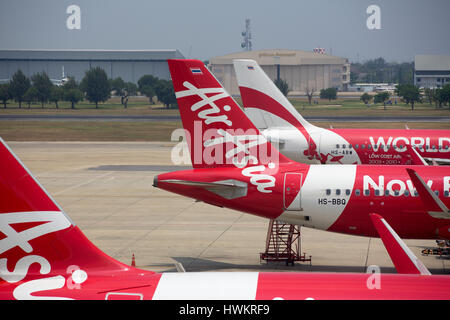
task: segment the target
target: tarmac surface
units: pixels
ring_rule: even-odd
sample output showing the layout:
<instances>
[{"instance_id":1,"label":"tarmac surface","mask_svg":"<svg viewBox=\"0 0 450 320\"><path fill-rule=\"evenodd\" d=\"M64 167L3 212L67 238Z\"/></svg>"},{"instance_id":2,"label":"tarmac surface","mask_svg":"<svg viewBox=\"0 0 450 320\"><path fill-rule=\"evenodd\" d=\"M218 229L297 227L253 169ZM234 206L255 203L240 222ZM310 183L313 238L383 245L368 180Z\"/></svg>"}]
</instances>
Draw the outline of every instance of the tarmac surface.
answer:
<instances>
[{"instance_id":1,"label":"tarmac surface","mask_svg":"<svg viewBox=\"0 0 450 320\"><path fill-rule=\"evenodd\" d=\"M107 254L124 263L131 264L131 256L135 255L136 267L159 272L176 272L175 263L181 263L186 271L272 271L365 272L369 265L378 265L382 272L395 272L394 267L380 239L351 236L305 228L301 228L302 236L301 251L312 256L312 262L297 263L293 266L287 266L283 263L260 263L259 253L264 251L269 220L247 214L198 202L152 187L153 177L164 171L184 170L189 166L174 166L170 156L173 143L151 142L6 142L52 196L92 242ZM426 247L436 247L434 240L406 240L407 245L420 258L433 274L450 274L450 260L432 256L421 256L421 250Z\"/></svg>"},{"instance_id":2,"label":"tarmac surface","mask_svg":"<svg viewBox=\"0 0 450 320\"><path fill-rule=\"evenodd\" d=\"M137 116L129 115L120 115L116 116L112 115L53 115L37 114L33 115L25 114L0 114L0 121L82 121L119 121L123 122L134 121L144 122L149 121L177 121L182 119L179 115L141 115ZM307 121L322 122L403 122L450 122L450 116L378 116L303 116Z\"/></svg>"}]
</instances>

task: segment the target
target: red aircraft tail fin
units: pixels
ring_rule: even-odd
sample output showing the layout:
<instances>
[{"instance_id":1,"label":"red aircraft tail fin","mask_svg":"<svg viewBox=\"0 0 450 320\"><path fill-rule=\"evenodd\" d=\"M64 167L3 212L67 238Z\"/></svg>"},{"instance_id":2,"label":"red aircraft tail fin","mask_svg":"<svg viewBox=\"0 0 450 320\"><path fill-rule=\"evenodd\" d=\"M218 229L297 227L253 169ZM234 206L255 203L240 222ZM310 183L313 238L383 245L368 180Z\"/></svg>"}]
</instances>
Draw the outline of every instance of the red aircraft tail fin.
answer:
<instances>
[{"instance_id":1,"label":"red aircraft tail fin","mask_svg":"<svg viewBox=\"0 0 450 320\"><path fill-rule=\"evenodd\" d=\"M168 63L187 141L190 152L193 168L220 167L244 167L251 164L263 164L289 161L283 156L264 138L238 105L225 90L211 72L207 69L202 61L196 60L187 60L169 59Z\"/></svg>"},{"instance_id":2,"label":"red aircraft tail fin","mask_svg":"<svg viewBox=\"0 0 450 320\"><path fill-rule=\"evenodd\" d=\"M398 273L407 274L416 274L429 275L431 274L424 264L419 260L390 226L382 216L371 212L370 217L390 257L396 268Z\"/></svg>"},{"instance_id":3,"label":"red aircraft tail fin","mask_svg":"<svg viewBox=\"0 0 450 320\"><path fill-rule=\"evenodd\" d=\"M95 247L73 223L59 206L25 167L0 137L0 285L5 282L11 284L32 279L46 275L53 275L47 285L55 289L64 287L66 283L64 275L70 274L76 270L82 270L77 273L79 280L83 282L92 268L100 269L105 268L118 271L127 267L108 256ZM9 285L5 284L3 288L7 290Z\"/></svg>"},{"instance_id":4,"label":"red aircraft tail fin","mask_svg":"<svg viewBox=\"0 0 450 320\"><path fill-rule=\"evenodd\" d=\"M313 128L314 126L304 119L289 101L286 97L263 70L256 61L248 59L237 59L233 61L237 80L245 110L256 122L259 117L259 123L263 123L267 127L282 127L291 126L296 127L305 134L309 134L305 128Z\"/></svg>"}]
</instances>

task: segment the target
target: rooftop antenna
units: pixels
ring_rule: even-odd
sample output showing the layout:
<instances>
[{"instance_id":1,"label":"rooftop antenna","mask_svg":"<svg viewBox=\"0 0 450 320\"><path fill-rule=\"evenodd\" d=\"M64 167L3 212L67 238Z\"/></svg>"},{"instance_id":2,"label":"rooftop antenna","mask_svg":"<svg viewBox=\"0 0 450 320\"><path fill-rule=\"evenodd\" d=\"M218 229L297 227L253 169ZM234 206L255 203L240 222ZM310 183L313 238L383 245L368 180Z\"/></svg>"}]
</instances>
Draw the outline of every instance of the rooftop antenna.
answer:
<instances>
[{"instance_id":1,"label":"rooftop antenna","mask_svg":"<svg viewBox=\"0 0 450 320\"><path fill-rule=\"evenodd\" d=\"M242 44L241 42L241 47L245 49L245 51L251 51L252 49L252 44L251 39L252 39L251 35L250 24L250 19L246 19L245 22L245 31L242 32L243 40Z\"/></svg>"}]
</instances>

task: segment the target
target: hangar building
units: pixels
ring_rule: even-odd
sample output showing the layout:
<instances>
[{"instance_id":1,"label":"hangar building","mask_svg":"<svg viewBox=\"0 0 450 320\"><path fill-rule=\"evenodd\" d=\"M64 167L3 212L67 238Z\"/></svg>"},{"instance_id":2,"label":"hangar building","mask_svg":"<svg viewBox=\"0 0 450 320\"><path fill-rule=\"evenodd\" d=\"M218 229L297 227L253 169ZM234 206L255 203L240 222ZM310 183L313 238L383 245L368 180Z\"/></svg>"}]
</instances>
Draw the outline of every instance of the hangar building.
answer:
<instances>
[{"instance_id":1,"label":"hangar building","mask_svg":"<svg viewBox=\"0 0 450 320\"><path fill-rule=\"evenodd\" d=\"M269 50L247 51L210 58L208 67L231 95L240 95L237 83L232 60L235 59L252 59L256 61L268 75L271 79L275 80L279 73L279 77L287 82L290 90L289 95L304 95L307 88L312 89L316 92L326 88L335 87L341 90L346 91L350 82L350 66L348 59L310 51L290 50L273 49Z\"/></svg>"},{"instance_id":2,"label":"hangar building","mask_svg":"<svg viewBox=\"0 0 450 320\"><path fill-rule=\"evenodd\" d=\"M415 55L414 78L414 85L423 88L440 88L445 85L450 83L450 55Z\"/></svg>"},{"instance_id":3,"label":"hangar building","mask_svg":"<svg viewBox=\"0 0 450 320\"><path fill-rule=\"evenodd\" d=\"M146 74L150 74L162 79L170 80L170 74L166 60L172 58L184 58L182 54L177 50L0 50L0 79L7 82L17 70L21 69L27 77L31 77L33 74L44 71L48 74L51 79L60 80L63 78L63 69L65 76L73 76L78 82L82 80L86 71L94 67L100 67L105 70L109 78L121 77L126 82L130 82L137 83L140 77Z\"/></svg>"}]
</instances>

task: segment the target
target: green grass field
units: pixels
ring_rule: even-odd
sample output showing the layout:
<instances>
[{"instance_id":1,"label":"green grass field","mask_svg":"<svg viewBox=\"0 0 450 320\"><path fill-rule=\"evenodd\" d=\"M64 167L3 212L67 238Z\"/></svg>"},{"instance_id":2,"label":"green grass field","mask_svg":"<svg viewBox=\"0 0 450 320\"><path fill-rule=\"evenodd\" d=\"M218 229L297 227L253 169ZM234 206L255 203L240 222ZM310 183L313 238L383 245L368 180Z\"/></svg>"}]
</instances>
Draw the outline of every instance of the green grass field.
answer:
<instances>
[{"instance_id":1,"label":"green grass field","mask_svg":"<svg viewBox=\"0 0 450 320\"><path fill-rule=\"evenodd\" d=\"M289 99L293 105L301 114L306 116L311 115L328 115L331 113L336 116L392 116L396 117L409 116L450 116L450 111L448 107L438 108L427 103L419 103L414 105L414 110L411 110L410 106L400 102L396 105L387 105L385 110L383 104L378 104L368 107L361 101L357 99L344 99L346 98L329 101L318 99L319 104L308 105L308 101L305 99Z\"/></svg>"},{"instance_id":2,"label":"green grass field","mask_svg":"<svg viewBox=\"0 0 450 320\"><path fill-rule=\"evenodd\" d=\"M114 122L92 121L0 121L0 136L7 141L170 141L170 136L173 130L182 127L181 121L153 122Z\"/></svg>"},{"instance_id":3,"label":"green grass field","mask_svg":"<svg viewBox=\"0 0 450 320\"><path fill-rule=\"evenodd\" d=\"M84 115L123 115L127 114L136 115L159 114L163 115L172 114L179 114L177 109L166 109L163 105L159 104L150 105L147 98L135 97L130 98L127 109L124 109L123 105L120 102L120 98L116 97L113 97L105 103L99 103L99 107L97 110L94 104L84 101L75 105L75 109L72 109L70 103L66 102L59 102L59 107L57 110L54 103L50 104L46 104L43 109L40 104L32 104L30 109L26 103L22 103L22 108L19 108L18 103L10 101L9 102L6 109L0 104L0 114L39 114Z\"/></svg>"},{"instance_id":4,"label":"green grass field","mask_svg":"<svg viewBox=\"0 0 450 320\"><path fill-rule=\"evenodd\" d=\"M130 122L76 121L0 121L0 136L7 141L170 141L171 134L175 129L182 128L181 121L147 122ZM401 129L405 128L405 122L391 122L387 123L375 122L342 123L316 122L312 123L318 126L329 129L330 124L335 128L396 128ZM436 123L413 122L407 124L410 129L450 129L450 124L442 122Z\"/></svg>"},{"instance_id":5,"label":"green grass field","mask_svg":"<svg viewBox=\"0 0 450 320\"><path fill-rule=\"evenodd\" d=\"M143 122L107 121L4 121L0 120L0 136L7 141L170 141L171 132L182 127L180 120L168 121L147 121ZM319 122L314 124L327 129L331 124L334 128L405 128L405 122L401 120L403 116L450 116L450 111L447 107L439 109L427 104L417 104L414 111L404 104L399 104L395 106L387 106L387 110L383 110L383 105L379 105L368 107L357 99L340 99L332 101L318 99L319 104L309 106L306 99L290 99L292 103L302 115L307 116L331 115L336 116L387 116L398 117L398 121L386 123L382 122L357 122L353 123L343 122ZM146 98L132 97L129 101L128 108L124 109L120 102L120 98L112 98L106 103L100 104L97 110L93 104L85 102L77 104L75 109L71 109L68 103L60 103L60 108L56 109L54 104L47 104L43 110L39 104L32 105L30 110L25 103L20 110L16 103L10 103L6 109L0 107L0 114L16 114L81 115L179 115L178 109L165 109L162 105L150 105ZM407 123L410 129L450 129L450 123L444 120L436 123L416 122ZM242 103L238 98L237 102Z\"/></svg>"},{"instance_id":6,"label":"green grass field","mask_svg":"<svg viewBox=\"0 0 450 320\"><path fill-rule=\"evenodd\" d=\"M335 116L399 116L450 116L450 111L449 107L437 108L426 103L419 103L415 105L415 110L411 110L410 106L403 103L398 103L397 105L387 106L385 111L383 105L378 104L368 107L358 99L340 98L332 101L317 99L318 104L308 105L307 99L297 98L290 98L291 102L301 114L306 116L329 115L331 111ZM42 109L40 104L33 104L29 110L27 103L23 103L20 110L18 104L10 100L5 110L0 104L0 114L66 114L89 115L121 115L125 114L134 115L159 115L178 114L178 109L166 109L160 104L150 105L147 98L143 97L133 97L129 99L128 108L124 110L119 97L113 97L105 103L100 103L98 109L95 109L95 105L86 101L81 102L77 104L75 109L70 109L70 102L59 102L59 109L56 109L55 104L47 104ZM242 106L240 99L235 100Z\"/></svg>"}]
</instances>

